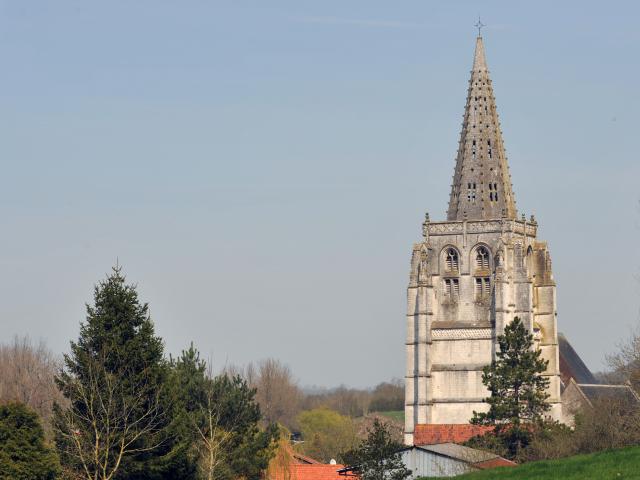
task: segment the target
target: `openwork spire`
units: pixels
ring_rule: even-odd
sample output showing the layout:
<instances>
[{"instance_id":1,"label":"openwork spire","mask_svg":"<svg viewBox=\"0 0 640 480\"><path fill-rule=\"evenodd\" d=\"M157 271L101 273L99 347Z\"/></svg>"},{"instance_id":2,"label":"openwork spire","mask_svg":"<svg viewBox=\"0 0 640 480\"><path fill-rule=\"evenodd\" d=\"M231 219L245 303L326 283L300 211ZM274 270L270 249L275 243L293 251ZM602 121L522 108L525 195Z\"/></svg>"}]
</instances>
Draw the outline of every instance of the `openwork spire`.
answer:
<instances>
[{"instance_id":1,"label":"openwork spire","mask_svg":"<svg viewBox=\"0 0 640 480\"><path fill-rule=\"evenodd\" d=\"M510 176L491 82L486 62L482 37L477 36L473 67L469 87L449 204L447 217L449 221L508 218L515 219L517 214Z\"/></svg>"}]
</instances>

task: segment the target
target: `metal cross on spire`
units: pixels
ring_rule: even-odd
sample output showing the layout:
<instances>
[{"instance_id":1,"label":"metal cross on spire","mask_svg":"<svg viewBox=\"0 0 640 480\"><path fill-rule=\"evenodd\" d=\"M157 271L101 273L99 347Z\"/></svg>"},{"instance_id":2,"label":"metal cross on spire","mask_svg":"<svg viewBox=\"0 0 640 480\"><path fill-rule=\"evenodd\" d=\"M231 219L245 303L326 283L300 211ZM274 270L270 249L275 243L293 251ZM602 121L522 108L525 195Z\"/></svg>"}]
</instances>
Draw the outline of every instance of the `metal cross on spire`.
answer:
<instances>
[{"instance_id":1,"label":"metal cross on spire","mask_svg":"<svg viewBox=\"0 0 640 480\"><path fill-rule=\"evenodd\" d=\"M477 29L478 27L478 37L481 37L481 29L487 24L483 24L481 21L480 15L478 16L478 20L474 25Z\"/></svg>"}]
</instances>

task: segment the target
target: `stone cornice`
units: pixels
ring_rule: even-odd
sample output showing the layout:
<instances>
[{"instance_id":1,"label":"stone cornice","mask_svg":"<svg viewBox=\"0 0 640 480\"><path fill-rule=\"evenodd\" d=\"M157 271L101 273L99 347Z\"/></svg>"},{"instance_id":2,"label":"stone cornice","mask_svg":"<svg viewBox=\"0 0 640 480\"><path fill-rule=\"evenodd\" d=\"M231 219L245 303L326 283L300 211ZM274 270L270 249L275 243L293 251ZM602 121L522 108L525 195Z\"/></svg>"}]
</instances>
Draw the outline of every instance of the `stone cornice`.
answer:
<instances>
[{"instance_id":1,"label":"stone cornice","mask_svg":"<svg viewBox=\"0 0 640 480\"><path fill-rule=\"evenodd\" d=\"M449 221L437 222L430 222L425 224L426 233L430 236L436 236L457 234L498 233L512 233L524 235L526 231L526 236L535 238L537 234L537 223L533 223L525 220L500 219L494 220Z\"/></svg>"}]
</instances>

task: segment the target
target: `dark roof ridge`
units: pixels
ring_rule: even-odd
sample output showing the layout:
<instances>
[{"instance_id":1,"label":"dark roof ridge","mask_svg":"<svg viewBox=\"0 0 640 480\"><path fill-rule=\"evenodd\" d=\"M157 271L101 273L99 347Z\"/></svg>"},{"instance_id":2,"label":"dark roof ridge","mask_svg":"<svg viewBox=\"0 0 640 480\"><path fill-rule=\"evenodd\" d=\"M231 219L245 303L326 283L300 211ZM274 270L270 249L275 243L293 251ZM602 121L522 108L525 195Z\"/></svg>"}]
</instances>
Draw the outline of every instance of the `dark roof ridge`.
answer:
<instances>
[{"instance_id":1,"label":"dark roof ridge","mask_svg":"<svg viewBox=\"0 0 640 480\"><path fill-rule=\"evenodd\" d=\"M595 387L616 388L631 388L631 386L630 385L622 384L597 384L599 383L594 384L584 383L578 383L576 384L580 386L591 387Z\"/></svg>"}]
</instances>

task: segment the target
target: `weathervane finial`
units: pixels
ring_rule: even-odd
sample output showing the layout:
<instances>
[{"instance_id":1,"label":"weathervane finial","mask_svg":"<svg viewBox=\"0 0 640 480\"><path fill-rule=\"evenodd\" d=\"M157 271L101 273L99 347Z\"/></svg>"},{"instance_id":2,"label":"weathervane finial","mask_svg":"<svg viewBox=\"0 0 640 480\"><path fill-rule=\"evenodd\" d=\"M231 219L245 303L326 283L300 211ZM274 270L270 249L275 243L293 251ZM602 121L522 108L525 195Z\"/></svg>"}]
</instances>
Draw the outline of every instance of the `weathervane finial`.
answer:
<instances>
[{"instance_id":1,"label":"weathervane finial","mask_svg":"<svg viewBox=\"0 0 640 480\"><path fill-rule=\"evenodd\" d=\"M478 37L481 37L481 29L486 25L481 22L481 18L479 14L478 19L478 20L474 26L477 28L478 28Z\"/></svg>"}]
</instances>

